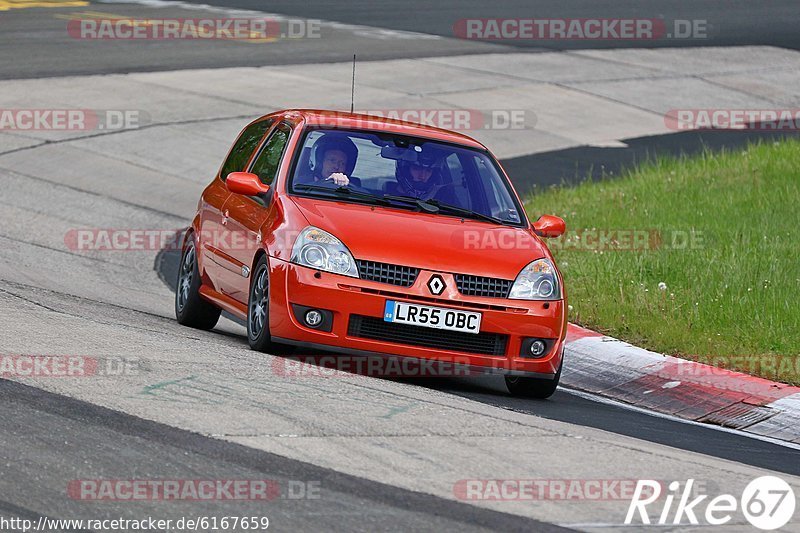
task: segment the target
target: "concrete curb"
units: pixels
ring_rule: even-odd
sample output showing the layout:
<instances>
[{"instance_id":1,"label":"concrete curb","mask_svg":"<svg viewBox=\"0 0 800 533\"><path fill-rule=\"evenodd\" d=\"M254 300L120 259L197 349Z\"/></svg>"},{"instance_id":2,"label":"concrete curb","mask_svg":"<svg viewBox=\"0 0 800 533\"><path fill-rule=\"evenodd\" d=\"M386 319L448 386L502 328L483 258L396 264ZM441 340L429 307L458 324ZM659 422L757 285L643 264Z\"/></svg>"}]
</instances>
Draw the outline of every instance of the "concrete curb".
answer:
<instances>
[{"instance_id":1,"label":"concrete curb","mask_svg":"<svg viewBox=\"0 0 800 533\"><path fill-rule=\"evenodd\" d=\"M702 423L717 425L796 444L800 443L800 388L712 366L652 352L584 328L571 324L568 329L565 364L561 382L566 386L650 410Z\"/></svg>"}]
</instances>

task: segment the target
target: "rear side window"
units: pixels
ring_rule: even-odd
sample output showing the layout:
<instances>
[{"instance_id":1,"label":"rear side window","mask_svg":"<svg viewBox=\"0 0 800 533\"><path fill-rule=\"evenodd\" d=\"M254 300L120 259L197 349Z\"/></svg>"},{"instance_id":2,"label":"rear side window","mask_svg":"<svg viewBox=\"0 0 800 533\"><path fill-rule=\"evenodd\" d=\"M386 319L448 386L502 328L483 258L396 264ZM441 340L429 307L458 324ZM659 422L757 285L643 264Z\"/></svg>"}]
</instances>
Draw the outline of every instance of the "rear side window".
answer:
<instances>
[{"instance_id":1,"label":"rear side window","mask_svg":"<svg viewBox=\"0 0 800 533\"><path fill-rule=\"evenodd\" d=\"M290 135L291 130L287 124L280 124L268 139L252 167L251 172L257 175L264 184L271 185L276 177L283 153Z\"/></svg>"},{"instance_id":2,"label":"rear side window","mask_svg":"<svg viewBox=\"0 0 800 533\"><path fill-rule=\"evenodd\" d=\"M236 141L221 170L221 177L224 181L230 173L243 171L253 152L259 144L263 137L269 129L273 121L271 120L265 120L251 125L247 127Z\"/></svg>"}]
</instances>

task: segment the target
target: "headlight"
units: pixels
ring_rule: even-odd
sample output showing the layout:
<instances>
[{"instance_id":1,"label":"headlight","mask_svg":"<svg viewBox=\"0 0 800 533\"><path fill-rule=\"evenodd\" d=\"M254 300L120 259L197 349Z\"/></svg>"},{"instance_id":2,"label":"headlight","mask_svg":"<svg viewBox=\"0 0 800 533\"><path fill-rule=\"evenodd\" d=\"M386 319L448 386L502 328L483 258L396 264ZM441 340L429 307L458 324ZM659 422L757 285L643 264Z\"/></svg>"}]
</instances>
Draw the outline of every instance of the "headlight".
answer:
<instances>
[{"instance_id":1,"label":"headlight","mask_svg":"<svg viewBox=\"0 0 800 533\"><path fill-rule=\"evenodd\" d=\"M359 278L355 262L351 254L341 241L329 233L310 225L300 233L293 247L291 262L319 270Z\"/></svg>"},{"instance_id":2,"label":"headlight","mask_svg":"<svg viewBox=\"0 0 800 533\"><path fill-rule=\"evenodd\" d=\"M534 300L556 300L561 299L561 292L555 267L548 259L539 259L528 264L520 273L515 280L508 297L511 299Z\"/></svg>"}]
</instances>

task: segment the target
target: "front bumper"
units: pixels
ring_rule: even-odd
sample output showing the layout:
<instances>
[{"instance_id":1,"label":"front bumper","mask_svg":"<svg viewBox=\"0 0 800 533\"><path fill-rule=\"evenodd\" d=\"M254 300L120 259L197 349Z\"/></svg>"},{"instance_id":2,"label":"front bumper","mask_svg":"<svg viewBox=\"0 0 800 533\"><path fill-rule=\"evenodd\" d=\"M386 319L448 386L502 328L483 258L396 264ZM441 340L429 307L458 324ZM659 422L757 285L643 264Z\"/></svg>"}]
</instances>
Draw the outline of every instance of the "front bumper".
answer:
<instances>
[{"instance_id":1,"label":"front bumper","mask_svg":"<svg viewBox=\"0 0 800 533\"><path fill-rule=\"evenodd\" d=\"M566 327L565 301L541 302L465 296L457 291L452 274L422 270L413 285L408 288L316 271L271 257L270 310L270 331L274 339L303 347L310 356L312 350L323 349L358 355L387 355L459 363L479 372L550 377L555 375L561 363ZM505 337L502 352L491 355L466 352L439 346L435 348L404 343L396 338L392 340L359 337L350 320L367 317L382 319L387 299L482 312L481 332ZM333 323L329 333L302 325L292 311L292 304L332 311ZM552 340L545 356L536 359L520 356L523 340L532 337ZM444 277L447 288L440 296L433 296L425 284L433 273ZM430 330L434 336L438 330Z\"/></svg>"}]
</instances>

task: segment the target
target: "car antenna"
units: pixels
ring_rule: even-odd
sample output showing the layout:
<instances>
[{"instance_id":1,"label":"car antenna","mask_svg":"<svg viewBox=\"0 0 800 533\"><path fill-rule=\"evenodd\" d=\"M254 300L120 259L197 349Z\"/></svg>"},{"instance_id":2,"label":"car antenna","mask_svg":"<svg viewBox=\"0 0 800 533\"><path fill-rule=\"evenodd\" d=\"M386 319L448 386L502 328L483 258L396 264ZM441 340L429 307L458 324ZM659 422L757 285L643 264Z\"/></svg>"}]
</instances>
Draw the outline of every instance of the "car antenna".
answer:
<instances>
[{"instance_id":1,"label":"car antenna","mask_svg":"<svg viewBox=\"0 0 800 533\"><path fill-rule=\"evenodd\" d=\"M354 94L355 74L356 58L356 54L354 54L353 57L352 79L351 88L351 105L350 112L353 113L354 111Z\"/></svg>"}]
</instances>

